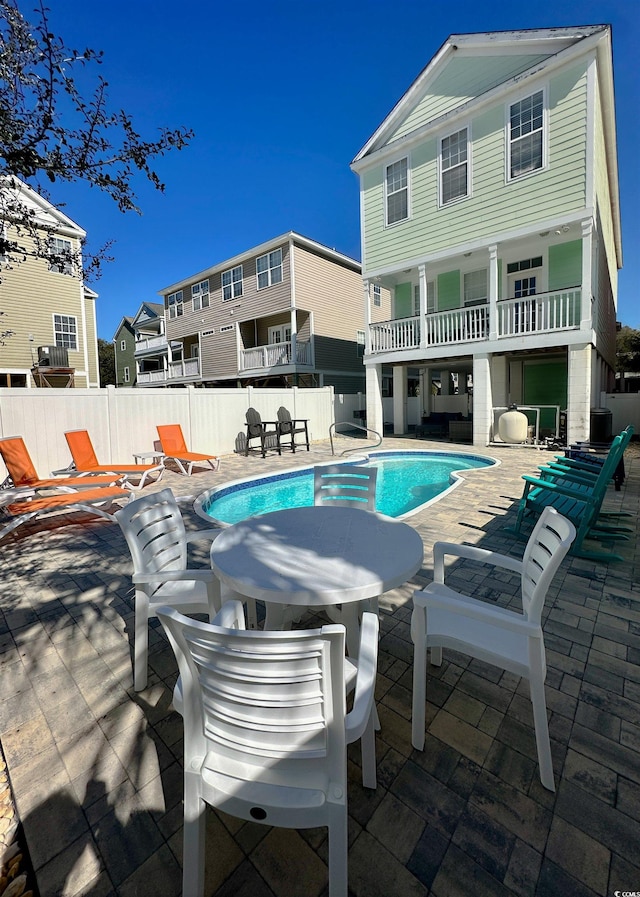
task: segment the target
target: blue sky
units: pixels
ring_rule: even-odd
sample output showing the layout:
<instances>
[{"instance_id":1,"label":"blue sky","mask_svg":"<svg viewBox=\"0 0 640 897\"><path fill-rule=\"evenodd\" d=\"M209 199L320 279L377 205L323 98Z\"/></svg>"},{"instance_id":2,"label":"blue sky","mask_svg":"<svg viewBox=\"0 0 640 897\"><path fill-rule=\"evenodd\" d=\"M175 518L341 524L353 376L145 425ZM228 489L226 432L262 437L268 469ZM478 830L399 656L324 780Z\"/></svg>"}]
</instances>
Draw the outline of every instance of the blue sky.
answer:
<instances>
[{"instance_id":1,"label":"blue sky","mask_svg":"<svg viewBox=\"0 0 640 897\"><path fill-rule=\"evenodd\" d=\"M358 180L349 163L450 33L612 23L623 236L624 268L620 274L618 320L640 329L640 202L638 148L640 141L637 57L640 44L640 8L634 0L537 1L536 5L462 1L451 5L429 0L323 0L212 0L181 0L112 0L107 4L69 0L49 0L51 30L63 37L69 47L103 49L102 73L110 85L111 105L131 113L143 137L154 138L158 127L191 127L196 135L189 147L157 161L156 168L167 188L160 195L141 177L137 191L143 215L122 214L106 196L79 185L52 185L51 198L88 232L90 245L96 248L112 238L114 259L97 283L99 336L110 341L122 316L135 314L142 301L158 301L157 290L291 229L360 259Z\"/></svg>"}]
</instances>

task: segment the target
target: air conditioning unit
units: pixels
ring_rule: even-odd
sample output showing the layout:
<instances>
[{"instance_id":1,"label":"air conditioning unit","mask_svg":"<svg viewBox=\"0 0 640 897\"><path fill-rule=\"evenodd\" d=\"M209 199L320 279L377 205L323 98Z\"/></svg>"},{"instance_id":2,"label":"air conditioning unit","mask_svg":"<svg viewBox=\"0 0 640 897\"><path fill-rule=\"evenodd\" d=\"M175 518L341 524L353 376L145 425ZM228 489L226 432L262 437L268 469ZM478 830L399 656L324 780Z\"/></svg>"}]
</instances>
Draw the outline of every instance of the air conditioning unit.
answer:
<instances>
[{"instance_id":1,"label":"air conditioning unit","mask_svg":"<svg viewBox=\"0 0 640 897\"><path fill-rule=\"evenodd\" d=\"M43 367L64 368L69 368L68 352L67 348L58 346L43 346L38 348L38 365Z\"/></svg>"}]
</instances>

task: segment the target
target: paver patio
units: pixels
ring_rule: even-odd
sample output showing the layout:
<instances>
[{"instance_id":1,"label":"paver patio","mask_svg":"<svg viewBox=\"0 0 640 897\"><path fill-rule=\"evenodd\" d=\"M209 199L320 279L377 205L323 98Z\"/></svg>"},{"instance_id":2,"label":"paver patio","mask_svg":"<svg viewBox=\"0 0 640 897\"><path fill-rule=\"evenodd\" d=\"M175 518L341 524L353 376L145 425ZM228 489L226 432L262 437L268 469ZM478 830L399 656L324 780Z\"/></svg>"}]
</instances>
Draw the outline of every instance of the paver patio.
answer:
<instances>
[{"instance_id":1,"label":"paver patio","mask_svg":"<svg viewBox=\"0 0 640 897\"><path fill-rule=\"evenodd\" d=\"M382 599L378 699L381 728L377 741L378 787L374 792L361 788L357 746L350 755L350 893L356 897L507 895L613 895L616 890L640 891L640 593L637 586L637 538L615 545L625 562L612 564L567 558L552 585L544 613L548 666L547 697L557 793L546 792L539 781L527 683L447 650L441 668L430 667L425 752L414 751L410 739L412 651L409 629L412 590L431 579L431 547L436 539L468 542L521 556L523 544L504 531L522 491L521 474L533 472L550 454L528 448L489 448L484 452L502 460L498 468L465 473L465 482L446 498L409 519L425 541L425 563L415 580ZM117 524L74 515L59 526L42 523L7 537L1 544L0 660L2 675L0 738L41 897L147 897L177 897L181 889L181 773L182 721L170 706L177 665L159 625L150 634L150 687L137 695L132 688L131 646L133 618L129 555ZM206 897L318 897L327 893L326 830L298 832L245 823L208 809ZM317 443L309 453L223 458L220 471L185 477L168 471L158 489L168 485L184 499L232 478L330 460L328 443ZM451 578L480 596L507 606L516 591L508 575L491 584L489 570L463 564ZM630 525L637 525L640 497L640 454L634 445L626 457L627 479L620 492L610 491L606 507L631 511ZM383 448L474 449L424 441L385 439ZM185 500L184 513L190 528L203 526ZM198 564L209 564L205 546L199 548Z\"/></svg>"}]
</instances>

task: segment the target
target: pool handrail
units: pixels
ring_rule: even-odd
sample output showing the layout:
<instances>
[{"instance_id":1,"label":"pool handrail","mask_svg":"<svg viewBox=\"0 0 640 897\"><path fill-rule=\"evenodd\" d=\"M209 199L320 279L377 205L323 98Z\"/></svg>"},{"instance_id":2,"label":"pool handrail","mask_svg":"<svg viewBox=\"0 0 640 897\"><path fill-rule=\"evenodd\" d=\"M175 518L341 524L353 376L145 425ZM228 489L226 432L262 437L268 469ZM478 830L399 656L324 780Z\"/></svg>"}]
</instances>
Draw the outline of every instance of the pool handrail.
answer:
<instances>
[{"instance_id":1,"label":"pool handrail","mask_svg":"<svg viewBox=\"0 0 640 897\"><path fill-rule=\"evenodd\" d=\"M337 430L338 424L347 424L350 429L354 429L361 430L366 433L370 433L374 434L378 441L367 448L375 448L382 444L383 439L379 432L371 428L348 421L337 421L339 422L334 422L330 425L329 434L332 456L334 456L335 452L333 440L333 435ZM345 449L341 452L341 456L345 455L349 453L362 451L361 447Z\"/></svg>"}]
</instances>

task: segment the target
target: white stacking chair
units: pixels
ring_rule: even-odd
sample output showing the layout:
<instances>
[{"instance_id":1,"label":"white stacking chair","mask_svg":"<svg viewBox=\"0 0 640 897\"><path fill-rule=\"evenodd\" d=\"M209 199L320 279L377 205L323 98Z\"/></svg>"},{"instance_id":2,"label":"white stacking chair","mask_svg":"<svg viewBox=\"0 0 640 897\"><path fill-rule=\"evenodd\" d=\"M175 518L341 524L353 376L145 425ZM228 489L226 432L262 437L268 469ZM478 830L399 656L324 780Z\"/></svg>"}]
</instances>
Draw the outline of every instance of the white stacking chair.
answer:
<instances>
[{"instance_id":1,"label":"white stacking chair","mask_svg":"<svg viewBox=\"0 0 640 897\"><path fill-rule=\"evenodd\" d=\"M134 690L139 691L146 687L148 676L148 620L156 616L156 607L169 604L185 613L207 614L211 618L221 607L221 590L219 581L211 568L188 568L188 543L198 540L214 540L220 532L218 528L187 533L181 513L171 489L167 488L159 492L148 494L128 504L114 515L127 542L133 562L133 582L135 589L134 666ZM249 608L250 622L255 627L255 602L251 601Z\"/></svg>"},{"instance_id":2,"label":"white stacking chair","mask_svg":"<svg viewBox=\"0 0 640 897\"><path fill-rule=\"evenodd\" d=\"M533 712L540 776L543 785L551 791L555 791L544 688L546 673L546 658L541 616L546 595L553 577L575 538L575 527L551 507L543 511L528 541L522 560L476 547L442 542L434 543L434 582L425 589L414 592L411 628L414 651L412 726L412 745L422 751L425 742L426 652L429 647L431 663L439 666L442 661L442 647L453 649L528 679ZM455 591L445 584L444 558L446 554L461 557L509 570L520 575L522 612L494 606Z\"/></svg>"},{"instance_id":3,"label":"white stacking chair","mask_svg":"<svg viewBox=\"0 0 640 897\"><path fill-rule=\"evenodd\" d=\"M229 600L211 624L196 622L168 607L156 609L177 658L180 675L174 695L174 705L184 718L184 806L183 897L204 897L205 814L207 804L245 820L287 828L328 827L329 844L329 897L347 897L348 835L346 745L361 738L363 785L376 788L375 742L373 716L379 622L373 614L364 614L357 667L345 655L345 628L334 624L316 630L287 632L245 631L242 603ZM355 688L352 710L346 713L346 693Z\"/></svg>"}]
</instances>

